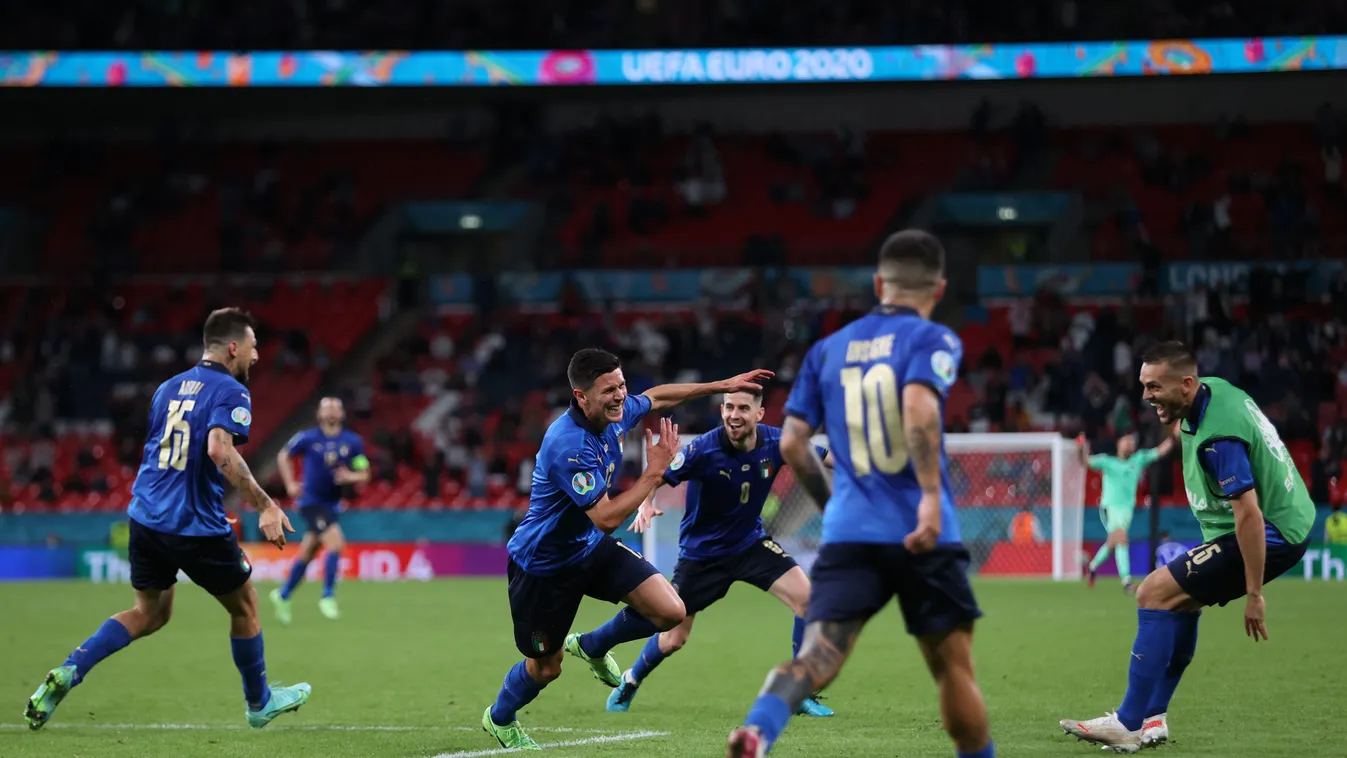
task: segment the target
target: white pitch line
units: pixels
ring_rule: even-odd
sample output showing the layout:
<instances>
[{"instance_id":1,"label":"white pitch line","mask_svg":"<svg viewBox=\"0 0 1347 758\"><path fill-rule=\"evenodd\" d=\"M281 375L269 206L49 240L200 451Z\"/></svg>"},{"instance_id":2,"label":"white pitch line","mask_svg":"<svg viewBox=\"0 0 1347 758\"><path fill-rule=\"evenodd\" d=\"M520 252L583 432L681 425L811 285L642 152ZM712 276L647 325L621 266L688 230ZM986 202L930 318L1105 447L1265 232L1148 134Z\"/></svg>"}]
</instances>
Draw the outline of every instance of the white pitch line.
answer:
<instances>
[{"instance_id":1,"label":"white pitch line","mask_svg":"<svg viewBox=\"0 0 1347 758\"><path fill-rule=\"evenodd\" d=\"M540 748L547 749L605 743L629 741L657 737L668 736L670 732L653 731L646 730L635 732L623 733L594 737L539 744ZM430 758L476 758L482 756L490 756L516 753L521 751L517 749L496 748L488 750L455 752L438 754ZM542 731L530 728L530 731Z\"/></svg>"},{"instance_id":2,"label":"white pitch line","mask_svg":"<svg viewBox=\"0 0 1347 758\"><path fill-rule=\"evenodd\" d=\"M214 731L218 730L239 731L252 728L239 724L212 725L208 724L153 724L55 723L44 726L42 730L59 729L83 729L117 731L144 730L173 731ZM402 726L380 725L278 725L269 727L266 731L357 732L410 732L433 731L481 731L481 727L455 726ZM573 733L580 734L613 735L613 730L560 727L530 727L529 731L544 733ZM0 723L0 729L27 730L25 724Z\"/></svg>"}]
</instances>

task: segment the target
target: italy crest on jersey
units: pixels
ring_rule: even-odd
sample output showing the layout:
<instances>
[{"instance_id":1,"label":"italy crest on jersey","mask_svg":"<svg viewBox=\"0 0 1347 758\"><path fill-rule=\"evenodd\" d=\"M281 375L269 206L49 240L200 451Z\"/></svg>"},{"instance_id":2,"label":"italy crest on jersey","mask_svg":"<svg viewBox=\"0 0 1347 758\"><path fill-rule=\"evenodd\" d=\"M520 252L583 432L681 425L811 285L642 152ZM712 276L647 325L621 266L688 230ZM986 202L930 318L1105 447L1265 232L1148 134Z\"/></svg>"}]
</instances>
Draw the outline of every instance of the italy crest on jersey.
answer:
<instances>
[{"instance_id":1,"label":"italy crest on jersey","mask_svg":"<svg viewBox=\"0 0 1347 758\"><path fill-rule=\"evenodd\" d=\"M770 459L763 459L760 463L760 468L761 476L764 480L770 478L772 474L772 465Z\"/></svg>"}]
</instances>

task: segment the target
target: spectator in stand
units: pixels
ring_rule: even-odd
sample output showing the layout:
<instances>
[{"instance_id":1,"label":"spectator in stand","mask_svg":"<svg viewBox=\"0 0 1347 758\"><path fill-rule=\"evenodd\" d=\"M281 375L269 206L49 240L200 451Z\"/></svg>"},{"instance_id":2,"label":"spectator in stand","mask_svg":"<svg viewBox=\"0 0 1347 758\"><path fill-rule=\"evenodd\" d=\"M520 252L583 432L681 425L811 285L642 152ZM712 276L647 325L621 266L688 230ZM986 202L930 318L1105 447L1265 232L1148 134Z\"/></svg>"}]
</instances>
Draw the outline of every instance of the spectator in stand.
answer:
<instances>
[{"instance_id":1,"label":"spectator in stand","mask_svg":"<svg viewBox=\"0 0 1347 758\"><path fill-rule=\"evenodd\" d=\"M1044 543L1045 539L1041 525L1035 514L1031 504L1025 504L1022 509L1011 521L1007 529L1008 537L1013 544L1024 546Z\"/></svg>"},{"instance_id":2,"label":"spectator in stand","mask_svg":"<svg viewBox=\"0 0 1347 758\"><path fill-rule=\"evenodd\" d=\"M1341 502L1335 502L1332 507L1332 511L1326 519L1325 524L1324 536L1325 544L1339 546L1347 545L1347 513L1343 509L1345 505Z\"/></svg>"}]
</instances>

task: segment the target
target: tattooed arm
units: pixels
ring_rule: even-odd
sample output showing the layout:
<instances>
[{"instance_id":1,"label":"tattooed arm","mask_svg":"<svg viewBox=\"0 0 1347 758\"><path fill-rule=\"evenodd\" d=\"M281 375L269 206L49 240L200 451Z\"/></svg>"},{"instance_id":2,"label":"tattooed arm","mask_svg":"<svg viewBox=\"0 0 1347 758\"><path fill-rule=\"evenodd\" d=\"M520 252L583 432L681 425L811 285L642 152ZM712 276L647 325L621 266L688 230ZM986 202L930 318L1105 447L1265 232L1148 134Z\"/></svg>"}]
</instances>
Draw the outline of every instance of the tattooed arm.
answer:
<instances>
[{"instance_id":1,"label":"tattooed arm","mask_svg":"<svg viewBox=\"0 0 1347 758\"><path fill-rule=\"evenodd\" d=\"M238 490L243 498L256 510L260 512L275 506L271 498L262 490L242 456L235 447L232 435L224 428L216 427L210 430L208 440L208 454L228 482Z\"/></svg>"},{"instance_id":2,"label":"tattooed arm","mask_svg":"<svg viewBox=\"0 0 1347 758\"><path fill-rule=\"evenodd\" d=\"M941 444L943 431L939 395L926 384L914 383L904 387L902 398L904 435L912 468L922 493L918 509L918 523L916 529L904 539L904 544L914 553L927 552L935 546L941 531Z\"/></svg>"},{"instance_id":3,"label":"tattooed arm","mask_svg":"<svg viewBox=\"0 0 1347 758\"><path fill-rule=\"evenodd\" d=\"M224 428L216 427L209 430L206 452L228 482L238 490L245 501L261 514L259 526L264 538L279 548L285 545L285 531L294 531L285 514L259 485L243 457L235 447L232 434Z\"/></svg>"},{"instance_id":4,"label":"tattooed arm","mask_svg":"<svg viewBox=\"0 0 1347 758\"><path fill-rule=\"evenodd\" d=\"M780 445L780 451L783 459L792 469L797 480L822 510L832 495L832 484L825 469L825 465L811 441L815 430L805 421L797 417L790 416L785 419Z\"/></svg>"}]
</instances>

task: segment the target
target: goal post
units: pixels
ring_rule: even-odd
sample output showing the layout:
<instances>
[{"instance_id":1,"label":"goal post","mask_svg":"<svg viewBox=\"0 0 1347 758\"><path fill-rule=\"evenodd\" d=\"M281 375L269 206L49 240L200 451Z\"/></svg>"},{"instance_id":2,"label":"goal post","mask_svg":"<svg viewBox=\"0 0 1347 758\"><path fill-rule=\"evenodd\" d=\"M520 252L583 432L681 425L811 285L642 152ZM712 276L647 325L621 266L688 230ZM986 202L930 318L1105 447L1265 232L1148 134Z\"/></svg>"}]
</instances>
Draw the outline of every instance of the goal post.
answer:
<instances>
[{"instance_id":1,"label":"goal post","mask_svg":"<svg viewBox=\"0 0 1347 758\"><path fill-rule=\"evenodd\" d=\"M1083 561L1082 546L1086 471L1072 441L1054 433L1008 433L1004 434L951 434L945 436L949 483L954 498L963 543L971 553L973 573L983 576L1030 577L1076 580L1081 577ZM821 512L798 484L788 466L781 470L762 511L765 529L809 571L821 537ZM664 485L651 496L664 513L643 536L644 555L665 575L671 575L678 557L679 524L683 516L686 485L671 487ZM814 443L827 448L827 438L819 434ZM683 447L695 436L683 435L679 441Z\"/></svg>"}]
</instances>

